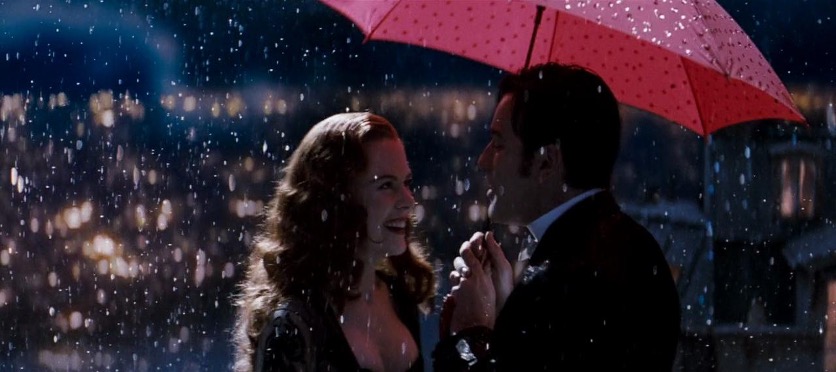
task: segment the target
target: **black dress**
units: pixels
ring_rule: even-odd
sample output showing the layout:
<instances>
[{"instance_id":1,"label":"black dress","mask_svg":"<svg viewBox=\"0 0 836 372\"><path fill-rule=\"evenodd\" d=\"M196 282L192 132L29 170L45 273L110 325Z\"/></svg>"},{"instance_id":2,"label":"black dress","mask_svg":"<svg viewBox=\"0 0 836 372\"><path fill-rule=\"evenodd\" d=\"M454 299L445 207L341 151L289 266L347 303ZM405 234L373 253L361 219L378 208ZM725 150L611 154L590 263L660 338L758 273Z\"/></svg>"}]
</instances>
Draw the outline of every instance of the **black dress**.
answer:
<instances>
[{"instance_id":1,"label":"black dress","mask_svg":"<svg viewBox=\"0 0 836 372\"><path fill-rule=\"evenodd\" d=\"M262 329L258 342L254 361L255 371L365 371L359 365L344 335L332 307L320 295L311 295L307 297L293 296L282 301L272 315L271 321ZM420 352L420 334L417 304L409 299L403 287L390 279L379 275L389 287L397 315L403 324L407 327L419 349L419 355L408 371L423 371L423 359Z\"/></svg>"}]
</instances>

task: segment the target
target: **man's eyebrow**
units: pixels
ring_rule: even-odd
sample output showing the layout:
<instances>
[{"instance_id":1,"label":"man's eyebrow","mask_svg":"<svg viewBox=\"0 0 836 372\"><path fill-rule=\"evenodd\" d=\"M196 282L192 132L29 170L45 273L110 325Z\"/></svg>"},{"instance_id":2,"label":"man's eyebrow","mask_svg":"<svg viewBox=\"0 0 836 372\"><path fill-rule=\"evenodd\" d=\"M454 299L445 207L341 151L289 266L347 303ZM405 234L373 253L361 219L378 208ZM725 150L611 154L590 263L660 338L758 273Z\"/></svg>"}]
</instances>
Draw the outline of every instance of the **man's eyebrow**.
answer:
<instances>
[{"instance_id":1,"label":"man's eyebrow","mask_svg":"<svg viewBox=\"0 0 836 372\"><path fill-rule=\"evenodd\" d=\"M388 180L396 180L398 179L394 176L389 174L386 174L382 175L377 175L373 176L369 183L374 183L379 181Z\"/></svg>"},{"instance_id":2,"label":"man's eyebrow","mask_svg":"<svg viewBox=\"0 0 836 372\"><path fill-rule=\"evenodd\" d=\"M377 175L373 176L369 183L374 183L380 181L397 181L397 177L393 175L387 174L383 174L385 175ZM411 172L406 175L404 179L407 180L411 180L413 179L413 175Z\"/></svg>"}]
</instances>

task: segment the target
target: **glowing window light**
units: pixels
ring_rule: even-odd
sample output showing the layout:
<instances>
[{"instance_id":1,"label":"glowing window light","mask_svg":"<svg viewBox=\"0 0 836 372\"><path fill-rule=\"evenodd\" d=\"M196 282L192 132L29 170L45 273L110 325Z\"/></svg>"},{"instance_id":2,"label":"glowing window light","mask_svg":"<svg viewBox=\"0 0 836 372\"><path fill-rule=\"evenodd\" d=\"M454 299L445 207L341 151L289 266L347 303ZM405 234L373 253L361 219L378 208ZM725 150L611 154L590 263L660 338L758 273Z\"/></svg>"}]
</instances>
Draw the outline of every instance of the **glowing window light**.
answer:
<instances>
[{"instance_id":1,"label":"glowing window light","mask_svg":"<svg viewBox=\"0 0 836 372\"><path fill-rule=\"evenodd\" d=\"M162 213L169 217L173 214L173 210L172 203L167 199L166 199L162 201L161 209Z\"/></svg>"},{"instance_id":2,"label":"glowing window light","mask_svg":"<svg viewBox=\"0 0 836 372\"><path fill-rule=\"evenodd\" d=\"M11 258L10 254L8 250L3 250L1 251L0 252L0 265L4 266L8 266L11 260Z\"/></svg>"},{"instance_id":3,"label":"glowing window light","mask_svg":"<svg viewBox=\"0 0 836 372\"><path fill-rule=\"evenodd\" d=\"M142 229L146 226L147 222L147 214L145 206L141 204L135 208L134 215L137 229Z\"/></svg>"},{"instance_id":4,"label":"glowing window light","mask_svg":"<svg viewBox=\"0 0 836 372\"><path fill-rule=\"evenodd\" d=\"M153 169L149 171L147 176L148 182L151 185L155 185L158 181L158 173L154 170Z\"/></svg>"},{"instance_id":5,"label":"glowing window light","mask_svg":"<svg viewBox=\"0 0 836 372\"><path fill-rule=\"evenodd\" d=\"M105 256L109 257L116 254L116 243L110 237L103 235L99 234L94 237L93 244L93 252L97 257Z\"/></svg>"},{"instance_id":6,"label":"glowing window light","mask_svg":"<svg viewBox=\"0 0 836 372\"><path fill-rule=\"evenodd\" d=\"M97 272L101 275L105 275L108 273L109 267L109 261L105 259L100 259L97 263Z\"/></svg>"},{"instance_id":7,"label":"glowing window light","mask_svg":"<svg viewBox=\"0 0 836 372\"><path fill-rule=\"evenodd\" d=\"M231 278L234 276L235 270L235 265L231 262L227 262L224 266L224 268L222 272L222 278Z\"/></svg>"},{"instance_id":8,"label":"glowing window light","mask_svg":"<svg viewBox=\"0 0 836 372\"><path fill-rule=\"evenodd\" d=\"M475 120L477 115L477 109L474 103L471 103L467 108L467 119L471 121Z\"/></svg>"},{"instance_id":9,"label":"glowing window light","mask_svg":"<svg viewBox=\"0 0 836 372\"><path fill-rule=\"evenodd\" d=\"M258 214L262 210L264 205L262 200L238 199L236 200L230 200L229 205L230 212L235 214L237 217L242 218L250 216L254 216Z\"/></svg>"},{"instance_id":10,"label":"glowing window light","mask_svg":"<svg viewBox=\"0 0 836 372\"><path fill-rule=\"evenodd\" d=\"M129 277L129 266L127 262L121 257L115 257L111 259L110 265L111 273L120 277L126 278Z\"/></svg>"},{"instance_id":11,"label":"glowing window light","mask_svg":"<svg viewBox=\"0 0 836 372\"><path fill-rule=\"evenodd\" d=\"M194 277L195 285L200 286L206 275L206 256L204 250L198 250L196 257L196 264Z\"/></svg>"},{"instance_id":12,"label":"glowing window light","mask_svg":"<svg viewBox=\"0 0 836 372\"><path fill-rule=\"evenodd\" d=\"M421 189L421 195L422 199L427 200L432 200L437 198L437 191L436 187L432 186L423 186Z\"/></svg>"},{"instance_id":13,"label":"glowing window light","mask_svg":"<svg viewBox=\"0 0 836 372\"><path fill-rule=\"evenodd\" d=\"M246 206L246 212L248 216L255 216L262 208L262 202L260 201L249 201Z\"/></svg>"},{"instance_id":14,"label":"glowing window light","mask_svg":"<svg viewBox=\"0 0 836 372\"><path fill-rule=\"evenodd\" d=\"M484 206L481 206L477 204L472 204L468 209L468 217L470 221L475 222L483 219L483 215L484 217L486 210Z\"/></svg>"},{"instance_id":15,"label":"glowing window light","mask_svg":"<svg viewBox=\"0 0 836 372\"><path fill-rule=\"evenodd\" d=\"M183 104L183 110L187 112L191 112L195 110L197 106L197 101L196 97L192 96L188 96L184 99Z\"/></svg>"},{"instance_id":16,"label":"glowing window light","mask_svg":"<svg viewBox=\"0 0 836 372\"><path fill-rule=\"evenodd\" d=\"M89 102L89 108L92 113L97 114L106 110L111 110L114 106L114 100L112 91L107 91L103 90L98 92L91 95Z\"/></svg>"},{"instance_id":17,"label":"glowing window light","mask_svg":"<svg viewBox=\"0 0 836 372\"><path fill-rule=\"evenodd\" d=\"M460 136L461 132L461 125L458 123L452 123L449 129L451 138L457 138Z\"/></svg>"},{"instance_id":18,"label":"glowing window light","mask_svg":"<svg viewBox=\"0 0 836 372\"><path fill-rule=\"evenodd\" d=\"M270 115L272 114L274 109L272 100L268 97L263 104L263 112L265 116Z\"/></svg>"},{"instance_id":19,"label":"glowing window light","mask_svg":"<svg viewBox=\"0 0 836 372\"><path fill-rule=\"evenodd\" d=\"M53 235L54 231L54 226L51 220L47 220L46 226L45 227L45 231L44 231L47 235L51 237Z\"/></svg>"},{"instance_id":20,"label":"glowing window light","mask_svg":"<svg viewBox=\"0 0 836 372\"><path fill-rule=\"evenodd\" d=\"M90 201L86 201L82 204L81 209L81 218L83 223L89 222L92 216L93 208L92 209L92 204Z\"/></svg>"},{"instance_id":21,"label":"glowing window light","mask_svg":"<svg viewBox=\"0 0 836 372\"><path fill-rule=\"evenodd\" d=\"M71 329L77 329L81 327L83 320L81 313L77 311L73 311L70 316L70 325Z\"/></svg>"},{"instance_id":22,"label":"glowing window light","mask_svg":"<svg viewBox=\"0 0 836 372\"><path fill-rule=\"evenodd\" d=\"M135 278L138 276L139 272L139 265L136 261L132 259L129 263L128 266L128 276L131 278Z\"/></svg>"},{"instance_id":23,"label":"glowing window light","mask_svg":"<svg viewBox=\"0 0 836 372\"><path fill-rule=\"evenodd\" d=\"M228 177L228 187L229 191L235 191L236 185L236 183L235 178L233 174L230 174Z\"/></svg>"},{"instance_id":24,"label":"glowing window light","mask_svg":"<svg viewBox=\"0 0 836 372\"><path fill-rule=\"evenodd\" d=\"M174 95L167 95L163 97L161 101L161 105L166 109L170 111L174 109L176 106L176 99Z\"/></svg>"},{"instance_id":25,"label":"glowing window light","mask_svg":"<svg viewBox=\"0 0 836 372\"><path fill-rule=\"evenodd\" d=\"M179 339L183 342L188 342L190 333L189 328L185 326L181 326L180 330L179 331Z\"/></svg>"},{"instance_id":26,"label":"glowing window light","mask_svg":"<svg viewBox=\"0 0 836 372\"><path fill-rule=\"evenodd\" d=\"M78 351L74 351L71 353L54 352L50 350L40 350L38 353L38 364L48 369L55 370L80 370L82 365L82 359Z\"/></svg>"},{"instance_id":27,"label":"glowing window light","mask_svg":"<svg viewBox=\"0 0 836 372\"><path fill-rule=\"evenodd\" d=\"M454 103L454 120L459 121L460 121L466 118L467 112L467 108L463 102L457 99Z\"/></svg>"},{"instance_id":28,"label":"glowing window light","mask_svg":"<svg viewBox=\"0 0 836 372\"><path fill-rule=\"evenodd\" d=\"M246 209L247 201L245 200L237 200L235 204L235 212L237 216L237 217L242 218L246 216Z\"/></svg>"},{"instance_id":29,"label":"glowing window light","mask_svg":"<svg viewBox=\"0 0 836 372\"><path fill-rule=\"evenodd\" d=\"M78 207L73 207L64 210L62 214L63 220L67 228L72 229L78 229L82 224L81 211Z\"/></svg>"},{"instance_id":30,"label":"glowing window light","mask_svg":"<svg viewBox=\"0 0 836 372\"><path fill-rule=\"evenodd\" d=\"M167 216L164 214L159 214L157 218L157 222L156 224L157 230L158 230L162 231L167 229L169 220Z\"/></svg>"},{"instance_id":31,"label":"glowing window light","mask_svg":"<svg viewBox=\"0 0 836 372\"><path fill-rule=\"evenodd\" d=\"M113 110L108 109L102 111L96 115L96 123L105 127L110 128L114 126L115 122L115 116Z\"/></svg>"},{"instance_id":32,"label":"glowing window light","mask_svg":"<svg viewBox=\"0 0 836 372\"><path fill-rule=\"evenodd\" d=\"M99 288L96 293L96 298L98 304L103 305L106 303L107 299L107 294L103 289Z\"/></svg>"},{"instance_id":33,"label":"glowing window light","mask_svg":"<svg viewBox=\"0 0 836 372\"><path fill-rule=\"evenodd\" d=\"M57 96L57 103L59 107L65 107L69 104L68 99L66 93L62 92L60 92Z\"/></svg>"},{"instance_id":34,"label":"glowing window light","mask_svg":"<svg viewBox=\"0 0 836 372\"><path fill-rule=\"evenodd\" d=\"M226 105L226 109L227 115L231 118L241 114L245 107L243 99L240 96L234 95L227 100Z\"/></svg>"},{"instance_id":35,"label":"glowing window light","mask_svg":"<svg viewBox=\"0 0 836 372\"><path fill-rule=\"evenodd\" d=\"M135 187L139 185L140 177L141 175L139 169L135 166L134 165L132 172L132 179Z\"/></svg>"},{"instance_id":36,"label":"glowing window light","mask_svg":"<svg viewBox=\"0 0 836 372\"><path fill-rule=\"evenodd\" d=\"M281 115L286 115L288 110L288 106L287 102L283 99L278 99L276 103L276 112Z\"/></svg>"},{"instance_id":37,"label":"glowing window light","mask_svg":"<svg viewBox=\"0 0 836 372\"><path fill-rule=\"evenodd\" d=\"M455 191L456 195L461 195L464 193L465 189L465 184L462 180L456 179L455 184Z\"/></svg>"},{"instance_id":38,"label":"glowing window light","mask_svg":"<svg viewBox=\"0 0 836 372\"><path fill-rule=\"evenodd\" d=\"M414 208L413 212L416 223L418 223L422 222L425 217L426 212L424 206L420 204L419 204Z\"/></svg>"},{"instance_id":39,"label":"glowing window light","mask_svg":"<svg viewBox=\"0 0 836 372\"><path fill-rule=\"evenodd\" d=\"M815 164L811 159L801 158L786 158L781 160L779 169L780 175L779 206L779 210L781 217L788 219L813 219L816 215L816 182L817 173Z\"/></svg>"},{"instance_id":40,"label":"glowing window light","mask_svg":"<svg viewBox=\"0 0 836 372\"><path fill-rule=\"evenodd\" d=\"M213 118L217 118L220 116L221 110L221 106L218 102L214 102L211 108L211 114Z\"/></svg>"}]
</instances>

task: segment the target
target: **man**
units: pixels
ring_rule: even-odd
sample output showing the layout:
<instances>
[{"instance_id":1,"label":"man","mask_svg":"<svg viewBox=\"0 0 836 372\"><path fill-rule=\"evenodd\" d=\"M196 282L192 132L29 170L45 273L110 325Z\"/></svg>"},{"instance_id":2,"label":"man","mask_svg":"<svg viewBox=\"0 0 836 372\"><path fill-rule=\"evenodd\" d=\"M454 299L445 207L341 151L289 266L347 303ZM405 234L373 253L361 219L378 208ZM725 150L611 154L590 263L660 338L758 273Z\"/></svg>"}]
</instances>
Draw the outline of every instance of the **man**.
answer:
<instances>
[{"instance_id":1,"label":"man","mask_svg":"<svg viewBox=\"0 0 836 372\"><path fill-rule=\"evenodd\" d=\"M546 64L509 76L500 84L499 99L491 126L491 140L478 160L478 167L485 172L491 188L489 214L493 222L527 227L537 244L522 251L515 275L491 233L477 233L460 247L459 270L451 273L454 288L442 312L443 328L450 327L434 352L436 370L593 371L671 371L679 335L680 312L678 296L670 271L658 244L648 232L620 210L609 190L612 171L618 153L621 125L617 102L608 87L598 76L580 68Z\"/></svg>"}]
</instances>

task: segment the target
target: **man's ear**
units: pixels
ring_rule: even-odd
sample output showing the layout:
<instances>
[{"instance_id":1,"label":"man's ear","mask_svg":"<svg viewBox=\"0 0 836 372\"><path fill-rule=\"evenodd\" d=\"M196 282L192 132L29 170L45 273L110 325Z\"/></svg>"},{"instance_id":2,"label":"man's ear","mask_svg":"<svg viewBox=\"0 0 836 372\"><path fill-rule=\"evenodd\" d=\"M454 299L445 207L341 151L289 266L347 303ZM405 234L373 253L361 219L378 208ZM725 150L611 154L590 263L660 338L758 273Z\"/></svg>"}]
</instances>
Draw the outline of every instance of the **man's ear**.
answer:
<instances>
[{"instance_id":1,"label":"man's ear","mask_svg":"<svg viewBox=\"0 0 836 372\"><path fill-rule=\"evenodd\" d=\"M562 172L563 168L562 156L558 145L554 144L551 144L540 147L534 154L532 167L539 182L542 183L546 182L558 175Z\"/></svg>"}]
</instances>

